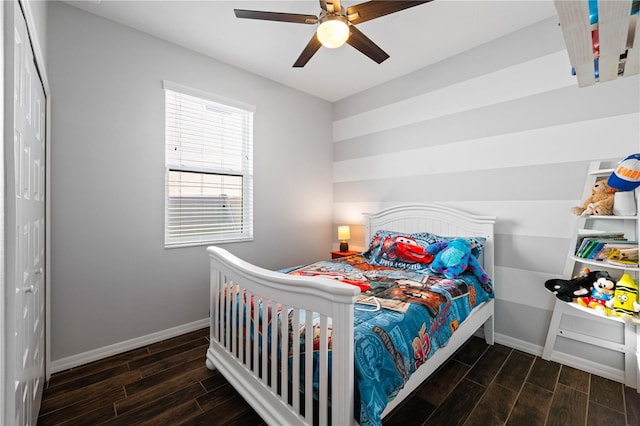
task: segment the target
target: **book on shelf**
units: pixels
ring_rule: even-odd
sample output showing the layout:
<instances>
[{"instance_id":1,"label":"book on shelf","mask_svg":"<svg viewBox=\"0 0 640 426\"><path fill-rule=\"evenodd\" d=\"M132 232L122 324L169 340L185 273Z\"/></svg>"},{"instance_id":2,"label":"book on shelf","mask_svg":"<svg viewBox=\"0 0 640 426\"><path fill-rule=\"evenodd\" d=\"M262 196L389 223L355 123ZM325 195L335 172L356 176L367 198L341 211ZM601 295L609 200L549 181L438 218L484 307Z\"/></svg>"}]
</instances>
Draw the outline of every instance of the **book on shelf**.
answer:
<instances>
[{"instance_id":1,"label":"book on shelf","mask_svg":"<svg viewBox=\"0 0 640 426\"><path fill-rule=\"evenodd\" d=\"M631 260L617 259L607 259L606 262L612 265L621 266L634 267L638 267L638 260L636 259L635 261Z\"/></svg>"},{"instance_id":2,"label":"book on shelf","mask_svg":"<svg viewBox=\"0 0 640 426\"><path fill-rule=\"evenodd\" d=\"M584 240L576 253L577 257L594 260L606 260L610 258L616 259L633 260L637 261L638 255L638 242L625 240L611 239L588 238Z\"/></svg>"},{"instance_id":3,"label":"book on shelf","mask_svg":"<svg viewBox=\"0 0 640 426\"><path fill-rule=\"evenodd\" d=\"M575 253L578 257L585 250L590 242L594 240L604 240L625 241L626 239L623 232L609 232L601 231L585 230L581 230L578 234L578 237L576 243Z\"/></svg>"},{"instance_id":4,"label":"book on shelf","mask_svg":"<svg viewBox=\"0 0 640 426\"><path fill-rule=\"evenodd\" d=\"M603 254L603 258L608 262L615 265L638 267L639 254L638 245L636 244L630 245L616 244L612 244L605 247Z\"/></svg>"},{"instance_id":5,"label":"book on shelf","mask_svg":"<svg viewBox=\"0 0 640 426\"><path fill-rule=\"evenodd\" d=\"M604 238L586 238L582 240L580 245L576 251L576 255L581 257L588 253L598 244L605 244L610 243L608 244L619 243L625 243L627 240Z\"/></svg>"},{"instance_id":6,"label":"book on shelf","mask_svg":"<svg viewBox=\"0 0 640 426\"><path fill-rule=\"evenodd\" d=\"M584 254L584 257L588 259L596 259L601 252L602 252L604 247L606 243L596 240L590 245L589 251Z\"/></svg>"}]
</instances>

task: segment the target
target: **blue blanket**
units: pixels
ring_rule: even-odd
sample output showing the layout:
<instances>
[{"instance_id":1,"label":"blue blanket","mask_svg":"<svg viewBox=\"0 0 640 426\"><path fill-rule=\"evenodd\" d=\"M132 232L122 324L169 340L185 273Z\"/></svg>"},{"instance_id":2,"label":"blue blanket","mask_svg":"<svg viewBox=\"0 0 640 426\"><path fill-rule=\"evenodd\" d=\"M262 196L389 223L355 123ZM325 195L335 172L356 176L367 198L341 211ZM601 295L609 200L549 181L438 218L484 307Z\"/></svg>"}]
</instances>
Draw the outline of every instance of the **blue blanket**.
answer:
<instances>
[{"instance_id":1,"label":"blue blanket","mask_svg":"<svg viewBox=\"0 0 640 426\"><path fill-rule=\"evenodd\" d=\"M419 271L373 265L364 256L358 255L330 261L324 261L282 271L298 275L320 275L358 286L363 290L356 305L354 326L356 398L355 416L362 425L381 425L381 415L389 401L393 399L402 388L413 372L440 348L446 345L453 333L475 307L494 296L491 282L482 285L472 273L464 273L460 278L453 280L447 279L426 269Z\"/></svg>"}]
</instances>

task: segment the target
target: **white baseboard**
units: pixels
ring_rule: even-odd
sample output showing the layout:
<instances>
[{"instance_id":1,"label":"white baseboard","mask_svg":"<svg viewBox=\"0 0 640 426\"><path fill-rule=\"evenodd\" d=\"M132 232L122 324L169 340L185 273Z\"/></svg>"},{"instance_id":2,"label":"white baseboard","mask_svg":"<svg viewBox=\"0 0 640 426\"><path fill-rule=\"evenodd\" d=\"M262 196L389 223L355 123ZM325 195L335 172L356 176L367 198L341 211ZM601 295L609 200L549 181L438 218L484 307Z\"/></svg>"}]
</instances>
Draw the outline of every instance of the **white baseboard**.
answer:
<instances>
[{"instance_id":1,"label":"white baseboard","mask_svg":"<svg viewBox=\"0 0 640 426\"><path fill-rule=\"evenodd\" d=\"M111 356L142 347L197 330L208 327L209 325L209 318L205 318L197 321L168 329L114 344L82 353L56 360L51 361L50 369L51 373L59 372ZM203 361L205 355L203 353Z\"/></svg>"},{"instance_id":2,"label":"white baseboard","mask_svg":"<svg viewBox=\"0 0 640 426\"><path fill-rule=\"evenodd\" d=\"M543 352L543 347L529 342L514 338L513 337L496 333L495 338L495 342L523 352L536 356L541 356Z\"/></svg>"},{"instance_id":3,"label":"white baseboard","mask_svg":"<svg viewBox=\"0 0 640 426\"><path fill-rule=\"evenodd\" d=\"M208 317L194 322L111 345L57 360L51 361L51 373L55 373L105 358L114 355L138 348L210 326ZM594 374L617 382L624 383L624 371L599 364L590 360L559 352L555 352L552 361ZM541 356L543 351L541 346L506 335L495 333L495 342L535 356ZM483 334L478 336L484 338Z\"/></svg>"}]
</instances>

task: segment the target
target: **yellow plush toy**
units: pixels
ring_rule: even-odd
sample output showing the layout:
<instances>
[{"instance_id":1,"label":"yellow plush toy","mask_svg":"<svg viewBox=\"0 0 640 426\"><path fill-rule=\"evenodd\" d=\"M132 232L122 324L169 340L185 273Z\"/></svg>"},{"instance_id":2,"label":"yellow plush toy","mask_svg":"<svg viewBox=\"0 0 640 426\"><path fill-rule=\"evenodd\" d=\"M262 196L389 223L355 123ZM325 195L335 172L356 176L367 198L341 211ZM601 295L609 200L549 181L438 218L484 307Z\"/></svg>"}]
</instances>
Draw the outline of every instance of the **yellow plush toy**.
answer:
<instances>
[{"instance_id":1,"label":"yellow plush toy","mask_svg":"<svg viewBox=\"0 0 640 426\"><path fill-rule=\"evenodd\" d=\"M606 306L613 310L611 315L622 317L632 318L636 313L640 312L640 304L638 301L638 285L629 274L625 273L616 284L613 297L607 301Z\"/></svg>"},{"instance_id":2,"label":"yellow plush toy","mask_svg":"<svg viewBox=\"0 0 640 426\"><path fill-rule=\"evenodd\" d=\"M605 180L600 180L595 182L592 188L592 195L585 200L582 207L576 206L571 208L573 213L580 216L591 215L613 215L613 210L615 189L609 186Z\"/></svg>"}]
</instances>

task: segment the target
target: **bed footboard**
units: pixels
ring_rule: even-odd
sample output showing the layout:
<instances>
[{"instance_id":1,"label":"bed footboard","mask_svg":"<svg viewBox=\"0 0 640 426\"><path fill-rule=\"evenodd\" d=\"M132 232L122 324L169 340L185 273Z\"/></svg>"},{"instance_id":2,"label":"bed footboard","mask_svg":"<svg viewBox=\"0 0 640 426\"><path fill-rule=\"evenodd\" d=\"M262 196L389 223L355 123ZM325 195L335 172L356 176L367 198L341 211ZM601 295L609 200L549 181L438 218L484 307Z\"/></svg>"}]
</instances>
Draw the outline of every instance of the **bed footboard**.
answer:
<instances>
[{"instance_id":1,"label":"bed footboard","mask_svg":"<svg viewBox=\"0 0 640 426\"><path fill-rule=\"evenodd\" d=\"M329 424L328 415L334 425L352 424L354 411L353 328L355 298L360 291L357 287L325 278L293 276L266 270L245 262L219 247L208 247L211 271L210 312L210 346L207 353L207 368L217 368L233 386L268 424L313 424L314 420L320 424ZM341 401L329 409L328 400ZM314 362L321 368L313 368Z\"/></svg>"}]
</instances>

